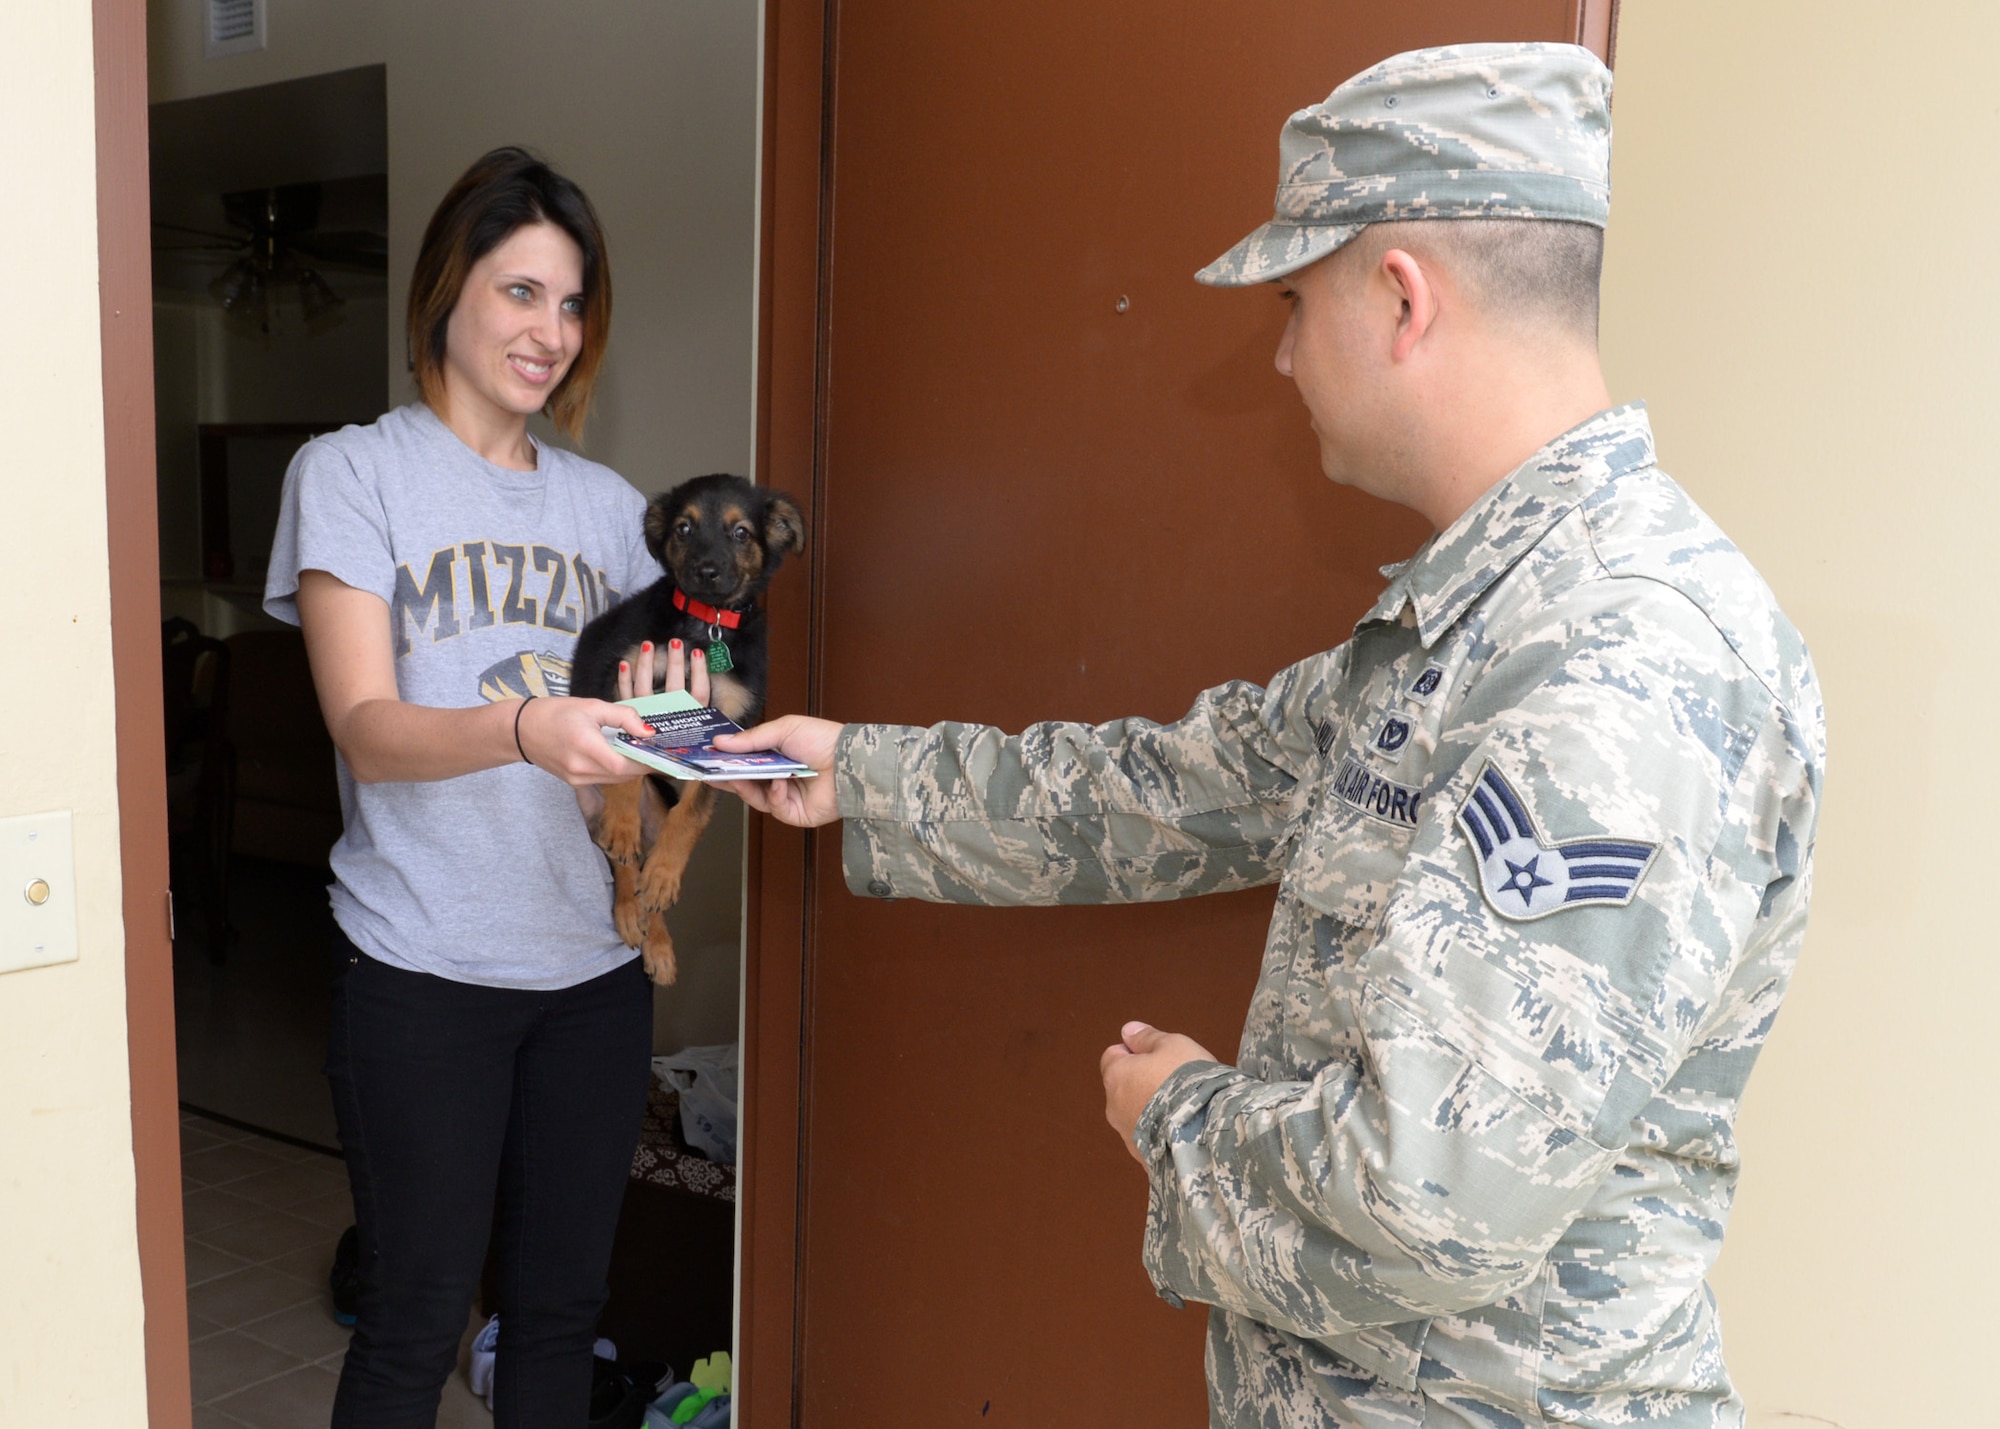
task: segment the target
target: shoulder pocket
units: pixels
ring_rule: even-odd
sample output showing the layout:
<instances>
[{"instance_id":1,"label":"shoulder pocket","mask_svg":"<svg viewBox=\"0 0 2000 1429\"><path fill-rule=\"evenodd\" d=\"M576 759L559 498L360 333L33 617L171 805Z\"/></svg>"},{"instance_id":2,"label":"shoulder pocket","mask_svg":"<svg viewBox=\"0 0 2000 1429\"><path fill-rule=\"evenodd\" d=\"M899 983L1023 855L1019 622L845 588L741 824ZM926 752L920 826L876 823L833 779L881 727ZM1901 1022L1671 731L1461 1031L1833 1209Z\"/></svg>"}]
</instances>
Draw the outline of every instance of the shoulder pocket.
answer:
<instances>
[{"instance_id":1,"label":"shoulder pocket","mask_svg":"<svg viewBox=\"0 0 2000 1429\"><path fill-rule=\"evenodd\" d=\"M1370 956L1364 1020L1379 1026L1382 1006L1392 1006L1565 1133L1614 1151L1627 1143L1630 1121L1652 1096L1652 1083L1636 1068L1631 1019L1606 1006L1606 989L1588 966L1554 948L1520 939L1487 940L1461 928L1447 930L1420 950L1389 937Z\"/></svg>"}]
</instances>

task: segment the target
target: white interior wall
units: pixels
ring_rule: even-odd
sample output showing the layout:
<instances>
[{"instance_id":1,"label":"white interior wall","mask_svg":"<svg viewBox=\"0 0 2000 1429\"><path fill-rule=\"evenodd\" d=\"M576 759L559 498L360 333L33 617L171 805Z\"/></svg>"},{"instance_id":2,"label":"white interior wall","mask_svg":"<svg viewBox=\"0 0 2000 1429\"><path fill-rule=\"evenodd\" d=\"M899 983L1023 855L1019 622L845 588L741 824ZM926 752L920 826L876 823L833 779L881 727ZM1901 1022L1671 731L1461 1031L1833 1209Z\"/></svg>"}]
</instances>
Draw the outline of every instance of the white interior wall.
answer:
<instances>
[{"instance_id":1,"label":"white interior wall","mask_svg":"<svg viewBox=\"0 0 2000 1429\"><path fill-rule=\"evenodd\" d=\"M265 0L267 49L211 59L203 58L205 0L148 0L148 61L150 96L153 102L188 98L381 63L386 60L386 15L396 7L393 0Z\"/></svg>"},{"instance_id":2,"label":"white interior wall","mask_svg":"<svg viewBox=\"0 0 2000 1429\"><path fill-rule=\"evenodd\" d=\"M149 78L155 103L378 63L388 68L389 101L392 316L400 323L401 296L424 223L446 187L476 156L501 143L525 143L579 181L594 200L609 236L617 299L609 361L584 448L650 493L709 470L747 471L750 463L758 40L758 0L576 0L558 7L527 0L456 0L446 4L396 5L380 0L268 0L268 49L208 61L201 58L203 0L151 0ZM398 327L388 334L392 401L409 400L404 344Z\"/></svg>"},{"instance_id":3,"label":"white interior wall","mask_svg":"<svg viewBox=\"0 0 2000 1429\"><path fill-rule=\"evenodd\" d=\"M1625 0L1621 13L1603 346L1616 399L1649 398L1663 462L1754 558L1806 636L1823 682L1831 748L1811 926L1797 978L1750 1088L1740 1139L1746 1169L1717 1281L1731 1366L1752 1403L1752 1426L1822 1423L1860 1429L1993 1423L1990 1389L1976 1371L2000 1329L1990 1292L2000 1260L1987 1228L1999 1116L1986 1050L2000 976L1980 888L2000 779L1984 752L2000 687L1993 663L1960 643L2000 622L1989 541L2000 511L2000 460L1990 436L1993 383L2000 366L2000 276L1992 259L2000 202L1989 181L2000 132L1988 61L2000 37L2000 11L1983 0L1941 0L1918 15L1853 0Z\"/></svg>"},{"instance_id":4,"label":"white interior wall","mask_svg":"<svg viewBox=\"0 0 2000 1429\"><path fill-rule=\"evenodd\" d=\"M17 194L33 196L0 224L0 266L32 300L32 334L0 347L0 382L18 414L0 484L15 601L9 624L10 697L0 702L0 817L72 810L79 959L0 975L0 1424L27 1426L143 1425L147 1418L125 1010L124 947L118 838L98 293L91 6L0 5L0 52L13 60L0 94L0 162Z\"/></svg>"},{"instance_id":5,"label":"white interior wall","mask_svg":"<svg viewBox=\"0 0 2000 1429\"><path fill-rule=\"evenodd\" d=\"M608 235L616 298L607 366L582 448L650 494L712 470L747 473L750 466L758 3L754 0L577 0L559 7L533 0L481 0L473 4L393 6L389 19L390 292L403 293L424 225L445 189L474 158L501 143L524 143L576 180L592 198ZM408 400L405 351L400 331L390 337L396 400Z\"/></svg>"},{"instance_id":6,"label":"white interior wall","mask_svg":"<svg viewBox=\"0 0 2000 1429\"><path fill-rule=\"evenodd\" d=\"M447 4L395 5L379 0L269 0L267 51L209 61L201 59L201 0L151 0L152 99L177 99L375 63L387 66L390 170L390 305L385 330L391 404L411 400L401 322L402 296L424 225L441 194L473 159L501 143L525 143L578 181L596 204L608 236L616 302L607 365L581 449L652 494L703 472L751 470L759 0L577 0L559 7L522 0L456 0ZM682 982L657 1000L656 1041L661 1048L736 1039L743 820L736 801L727 801L699 848L671 923L681 954Z\"/></svg>"}]
</instances>

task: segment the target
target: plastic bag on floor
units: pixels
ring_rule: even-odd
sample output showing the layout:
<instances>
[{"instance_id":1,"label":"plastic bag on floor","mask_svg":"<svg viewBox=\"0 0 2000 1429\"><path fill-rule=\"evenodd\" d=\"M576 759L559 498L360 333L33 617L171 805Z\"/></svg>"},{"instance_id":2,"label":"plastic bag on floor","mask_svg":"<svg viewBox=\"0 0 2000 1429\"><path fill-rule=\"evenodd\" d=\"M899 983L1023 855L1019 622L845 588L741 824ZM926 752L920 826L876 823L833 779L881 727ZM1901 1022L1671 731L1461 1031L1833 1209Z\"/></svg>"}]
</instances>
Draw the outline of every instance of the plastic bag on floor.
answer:
<instances>
[{"instance_id":1,"label":"plastic bag on floor","mask_svg":"<svg viewBox=\"0 0 2000 1429\"><path fill-rule=\"evenodd\" d=\"M734 1166L737 1154L738 1049L736 1043L688 1048L674 1054L652 1058L654 1075L678 1092L683 1136L691 1146L715 1162Z\"/></svg>"}]
</instances>

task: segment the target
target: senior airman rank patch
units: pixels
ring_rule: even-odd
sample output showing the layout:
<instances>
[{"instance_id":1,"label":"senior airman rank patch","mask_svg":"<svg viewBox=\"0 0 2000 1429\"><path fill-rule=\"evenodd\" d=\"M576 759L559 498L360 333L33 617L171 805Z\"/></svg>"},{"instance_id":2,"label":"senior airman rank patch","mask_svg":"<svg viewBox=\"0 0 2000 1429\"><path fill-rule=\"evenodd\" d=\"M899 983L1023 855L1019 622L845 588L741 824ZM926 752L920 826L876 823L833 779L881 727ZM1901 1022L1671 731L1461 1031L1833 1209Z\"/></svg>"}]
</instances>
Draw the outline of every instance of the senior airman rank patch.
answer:
<instances>
[{"instance_id":1,"label":"senior airman rank patch","mask_svg":"<svg viewBox=\"0 0 2000 1429\"><path fill-rule=\"evenodd\" d=\"M1521 798L1489 761L1458 811L1457 821L1474 847L1484 899L1502 916L1515 921L1534 920L1566 908L1595 904L1629 904L1659 847L1656 843L1591 836L1559 844L1549 843L1536 828Z\"/></svg>"}]
</instances>

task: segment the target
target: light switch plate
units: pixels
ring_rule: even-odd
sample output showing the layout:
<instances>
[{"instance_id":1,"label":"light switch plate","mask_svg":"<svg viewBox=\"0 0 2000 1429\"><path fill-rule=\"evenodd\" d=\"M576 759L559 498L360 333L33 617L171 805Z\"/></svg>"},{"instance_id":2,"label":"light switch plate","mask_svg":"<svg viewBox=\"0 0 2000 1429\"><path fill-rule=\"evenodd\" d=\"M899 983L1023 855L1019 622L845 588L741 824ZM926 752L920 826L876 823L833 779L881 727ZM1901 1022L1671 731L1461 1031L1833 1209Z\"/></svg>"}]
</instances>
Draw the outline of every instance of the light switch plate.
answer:
<instances>
[{"instance_id":1,"label":"light switch plate","mask_svg":"<svg viewBox=\"0 0 2000 1429\"><path fill-rule=\"evenodd\" d=\"M0 973L78 959L75 880L71 813L62 811L0 819Z\"/></svg>"}]
</instances>

